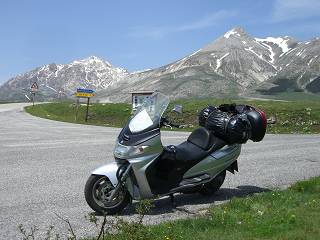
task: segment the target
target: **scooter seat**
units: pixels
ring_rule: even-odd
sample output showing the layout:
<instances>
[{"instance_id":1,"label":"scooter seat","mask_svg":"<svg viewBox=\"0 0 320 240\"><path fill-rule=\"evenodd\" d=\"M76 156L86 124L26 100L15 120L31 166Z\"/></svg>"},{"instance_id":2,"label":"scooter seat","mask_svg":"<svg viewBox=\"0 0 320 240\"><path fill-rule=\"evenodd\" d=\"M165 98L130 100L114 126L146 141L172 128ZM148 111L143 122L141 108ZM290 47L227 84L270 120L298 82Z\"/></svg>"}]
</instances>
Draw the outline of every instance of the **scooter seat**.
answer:
<instances>
[{"instance_id":1,"label":"scooter seat","mask_svg":"<svg viewBox=\"0 0 320 240\"><path fill-rule=\"evenodd\" d=\"M201 161L203 159L210 154L226 145L224 141L214 136L211 132L206 129L201 127L193 131L186 141L175 147L175 160L182 163L180 164L190 167Z\"/></svg>"},{"instance_id":2,"label":"scooter seat","mask_svg":"<svg viewBox=\"0 0 320 240\"><path fill-rule=\"evenodd\" d=\"M188 138L187 141L199 147L204 150L206 150L210 149L213 143L214 139L215 138L213 134L205 128L204 127L200 127L193 131Z\"/></svg>"},{"instance_id":3,"label":"scooter seat","mask_svg":"<svg viewBox=\"0 0 320 240\"><path fill-rule=\"evenodd\" d=\"M188 141L186 141L175 147L176 154L175 152L175 161L180 162L179 166L181 164L185 166L184 164L191 165L189 164L193 165L193 163L197 163L208 155L208 152L204 150L192 143Z\"/></svg>"}]
</instances>

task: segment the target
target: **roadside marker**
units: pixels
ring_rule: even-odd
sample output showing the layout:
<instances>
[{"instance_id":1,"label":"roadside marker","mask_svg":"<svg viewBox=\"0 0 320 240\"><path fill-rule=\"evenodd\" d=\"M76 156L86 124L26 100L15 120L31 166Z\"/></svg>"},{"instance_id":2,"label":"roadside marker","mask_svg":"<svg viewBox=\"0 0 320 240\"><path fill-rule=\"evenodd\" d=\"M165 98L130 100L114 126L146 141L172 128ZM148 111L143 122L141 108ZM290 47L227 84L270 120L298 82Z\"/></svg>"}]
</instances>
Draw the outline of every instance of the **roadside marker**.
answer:
<instances>
[{"instance_id":1,"label":"roadside marker","mask_svg":"<svg viewBox=\"0 0 320 240\"><path fill-rule=\"evenodd\" d=\"M79 100L79 98L87 98L87 106L86 111L85 122L89 121L88 120L89 105L90 99L90 98L94 96L94 90L90 89L88 89L78 88L75 94L75 96L78 98L77 103L80 101ZM78 110L77 108L76 114L75 118L77 121L77 116ZM78 109L78 104L77 104L77 107Z\"/></svg>"}]
</instances>

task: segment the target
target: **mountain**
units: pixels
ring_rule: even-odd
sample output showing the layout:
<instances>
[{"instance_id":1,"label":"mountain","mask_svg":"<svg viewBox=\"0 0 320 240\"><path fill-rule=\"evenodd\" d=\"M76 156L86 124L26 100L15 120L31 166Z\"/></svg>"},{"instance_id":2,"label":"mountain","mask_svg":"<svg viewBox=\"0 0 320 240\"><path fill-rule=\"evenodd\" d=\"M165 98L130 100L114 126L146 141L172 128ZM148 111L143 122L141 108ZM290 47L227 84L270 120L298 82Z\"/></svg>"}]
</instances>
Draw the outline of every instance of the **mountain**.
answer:
<instances>
[{"instance_id":1,"label":"mountain","mask_svg":"<svg viewBox=\"0 0 320 240\"><path fill-rule=\"evenodd\" d=\"M60 64L49 64L35 69L31 71L17 76L9 80L3 85L0 88L0 100L25 100L25 95L29 94L31 85L36 81L39 87L39 92L37 95L37 100L48 100L60 97L69 97L80 87L93 89L97 91L105 89L128 76L129 74L125 69L113 67L110 63L100 58L93 56L91 57L64 65Z\"/></svg>"},{"instance_id":2,"label":"mountain","mask_svg":"<svg viewBox=\"0 0 320 240\"><path fill-rule=\"evenodd\" d=\"M96 57L92 57L65 65L50 64L11 79L0 88L0 101L4 96L8 99L22 98L21 89L29 88L34 80L39 82L44 99L56 98L60 90L70 97L77 87L88 87L97 90L97 98L101 101L121 102L130 100L130 91L157 90L164 92L172 98L201 97L223 97L272 95L280 92L293 91L302 91L316 93L320 93L320 39L316 38L307 42L300 42L288 36L280 37L255 38L251 36L242 28L233 28L211 43L195 52L179 60L159 68L129 73L121 68L115 68L109 63ZM11 96L8 92L16 93Z\"/></svg>"},{"instance_id":3,"label":"mountain","mask_svg":"<svg viewBox=\"0 0 320 240\"><path fill-rule=\"evenodd\" d=\"M186 57L180 60L162 67L135 75L124 81L116 85L110 90L101 92L100 96L112 101L118 101L128 92L135 90L151 90L156 89L170 94L173 98L196 97L222 96L238 94L268 79L276 74L277 70L269 57L269 53L268 49L260 44L252 38L241 28L237 28L231 30L210 44Z\"/></svg>"},{"instance_id":4,"label":"mountain","mask_svg":"<svg viewBox=\"0 0 320 240\"><path fill-rule=\"evenodd\" d=\"M281 37L253 38L241 28L234 28L203 48L175 62L159 68L130 75L127 79L116 84L109 89L101 91L98 95L104 101L122 101L129 98L128 92L139 90L158 90L166 93L173 98L198 97L229 97L267 94L268 95L283 91L307 91L315 93L320 93L320 46L318 38L308 42L299 42L289 36Z\"/></svg>"}]
</instances>

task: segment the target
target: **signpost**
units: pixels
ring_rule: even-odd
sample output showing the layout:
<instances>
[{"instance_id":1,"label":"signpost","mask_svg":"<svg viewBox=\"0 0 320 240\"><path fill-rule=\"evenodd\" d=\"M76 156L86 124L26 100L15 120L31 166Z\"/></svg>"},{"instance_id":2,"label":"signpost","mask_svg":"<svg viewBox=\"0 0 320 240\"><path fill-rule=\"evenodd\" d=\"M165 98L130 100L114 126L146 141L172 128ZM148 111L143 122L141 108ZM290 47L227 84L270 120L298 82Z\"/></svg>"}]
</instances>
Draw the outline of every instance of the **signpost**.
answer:
<instances>
[{"instance_id":1,"label":"signpost","mask_svg":"<svg viewBox=\"0 0 320 240\"><path fill-rule=\"evenodd\" d=\"M90 89L83 89L79 88L78 90L77 88L76 96L79 97L85 98L89 98L94 96L94 91Z\"/></svg>"},{"instance_id":2,"label":"signpost","mask_svg":"<svg viewBox=\"0 0 320 240\"><path fill-rule=\"evenodd\" d=\"M90 98L94 96L94 90L88 89L78 88L76 93L75 94L76 98L77 96L79 101L79 98L87 98L87 106L86 111L85 122L87 122L88 118L89 104ZM77 112L76 114L76 119L77 117Z\"/></svg>"},{"instance_id":3,"label":"signpost","mask_svg":"<svg viewBox=\"0 0 320 240\"><path fill-rule=\"evenodd\" d=\"M31 92L33 105L34 107L35 94L38 90L38 85L35 81L31 86Z\"/></svg>"}]
</instances>

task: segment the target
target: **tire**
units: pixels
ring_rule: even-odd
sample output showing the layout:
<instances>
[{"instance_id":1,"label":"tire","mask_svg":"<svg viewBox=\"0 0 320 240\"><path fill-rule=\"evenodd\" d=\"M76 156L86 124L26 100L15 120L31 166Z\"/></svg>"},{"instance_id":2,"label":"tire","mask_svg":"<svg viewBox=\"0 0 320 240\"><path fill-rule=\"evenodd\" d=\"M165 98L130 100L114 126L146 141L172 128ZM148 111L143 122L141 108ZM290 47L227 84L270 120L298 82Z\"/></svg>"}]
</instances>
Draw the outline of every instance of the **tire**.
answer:
<instances>
[{"instance_id":1,"label":"tire","mask_svg":"<svg viewBox=\"0 0 320 240\"><path fill-rule=\"evenodd\" d=\"M199 191L200 194L205 195L211 195L218 191L222 185L225 179L226 174L226 170L225 170L220 173L213 179L209 182L202 185L201 189Z\"/></svg>"},{"instance_id":2,"label":"tire","mask_svg":"<svg viewBox=\"0 0 320 240\"><path fill-rule=\"evenodd\" d=\"M119 192L112 201L106 199L111 193L114 188L112 184L109 179L105 176L97 175L91 175L88 179L85 186L84 192L86 201L91 208L96 212L100 214L105 215L105 214L110 215L118 213L122 211L131 201L131 197L128 191L124 188L119 189Z\"/></svg>"}]
</instances>

